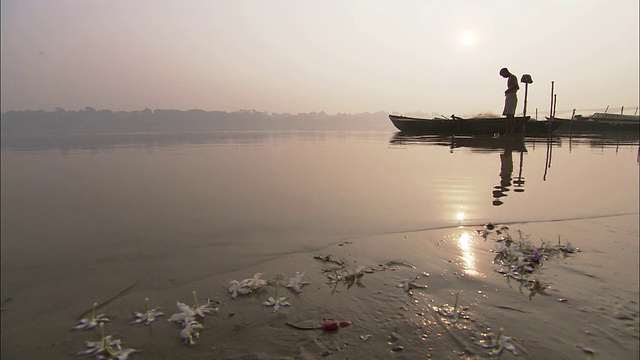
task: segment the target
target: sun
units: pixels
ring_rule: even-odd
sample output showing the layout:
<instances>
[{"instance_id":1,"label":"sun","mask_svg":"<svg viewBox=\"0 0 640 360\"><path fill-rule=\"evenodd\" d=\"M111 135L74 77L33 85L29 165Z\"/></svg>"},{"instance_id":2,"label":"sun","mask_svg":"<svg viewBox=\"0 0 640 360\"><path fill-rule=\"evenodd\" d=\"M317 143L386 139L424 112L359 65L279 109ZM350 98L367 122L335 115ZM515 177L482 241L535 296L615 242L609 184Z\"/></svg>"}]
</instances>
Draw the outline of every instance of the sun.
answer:
<instances>
[{"instance_id":1,"label":"sun","mask_svg":"<svg viewBox=\"0 0 640 360\"><path fill-rule=\"evenodd\" d=\"M477 39L475 33L468 31L460 34L458 38L460 44L465 47L470 47L474 46L477 41Z\"/></svg>"}]
</instances>

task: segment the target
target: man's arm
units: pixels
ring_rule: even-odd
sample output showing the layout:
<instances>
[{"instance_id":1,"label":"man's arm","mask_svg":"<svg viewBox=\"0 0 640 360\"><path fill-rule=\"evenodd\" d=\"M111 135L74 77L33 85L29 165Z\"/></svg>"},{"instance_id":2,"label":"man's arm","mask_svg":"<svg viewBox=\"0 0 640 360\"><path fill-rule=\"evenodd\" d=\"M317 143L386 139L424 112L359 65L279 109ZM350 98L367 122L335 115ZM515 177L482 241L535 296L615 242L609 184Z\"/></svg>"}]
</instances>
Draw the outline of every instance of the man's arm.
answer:
<instances>
[{"instance_id":1,"label":"man's arm","mask_svg":"<svg viewBox=\"0 0 640 360\"><path fill-rule=\"evenodd\" d=\"M506 91L505 90L505 94L512 93L516 93L519 89L517 78L515 75L511 75L508 79L508 84L507 82L508 87Z\"/></svg>"}]
</instances>

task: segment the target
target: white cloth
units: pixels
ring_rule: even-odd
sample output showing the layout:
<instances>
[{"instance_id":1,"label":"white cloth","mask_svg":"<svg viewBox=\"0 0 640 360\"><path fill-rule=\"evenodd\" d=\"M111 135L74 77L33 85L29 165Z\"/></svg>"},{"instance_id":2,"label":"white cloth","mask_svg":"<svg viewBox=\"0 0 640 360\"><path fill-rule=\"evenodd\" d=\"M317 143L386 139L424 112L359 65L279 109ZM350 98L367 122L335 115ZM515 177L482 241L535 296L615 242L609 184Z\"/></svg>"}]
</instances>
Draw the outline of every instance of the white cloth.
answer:
<instances>
[{"instance_id":1,"label":"white cloth","mask_svg":"<svg viewBox=\"0 0 640 360\"><path fill-rule=\"evenodd\" d=\"M505 107L504 105L503 115L514 115L516 111L517 103L517 97L515 92L511 93L509 93L505 95Z\"/></svg>"}]
</instances>

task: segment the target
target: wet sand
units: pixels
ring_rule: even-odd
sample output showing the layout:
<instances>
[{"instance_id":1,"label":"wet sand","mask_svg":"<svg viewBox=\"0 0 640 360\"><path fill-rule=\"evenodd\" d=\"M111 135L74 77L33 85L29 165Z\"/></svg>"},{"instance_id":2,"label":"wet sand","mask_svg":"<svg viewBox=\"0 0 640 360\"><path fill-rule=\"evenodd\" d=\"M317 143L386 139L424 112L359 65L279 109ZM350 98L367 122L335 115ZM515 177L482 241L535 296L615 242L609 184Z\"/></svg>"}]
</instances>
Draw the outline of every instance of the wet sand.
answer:
<instances>
[{"instance_id":1,"label":"wet sand","mask_svg":"<svg viewBox=\"0 0 640 360\"><path fill-rule=\"evenodd\" d=\"M550 286L544 293L529 298L529 290L520 288L518 282L495 271L495 241L471 234L482 227L454 228L351 238L324 248L278 256L233 258L237 270L223 273L191 268L199 265L188 257L173 260L183 265L185 275L200 270L201 276L185 278L176 266L170 275L139 272L132 277L114 263L113 271L98 277L88 275L81 288L62 279L4 293L2 301L2 359L66 358L84 349L83 341L99 341L99 329L70 331L93 303L115 298L97 310L111 319L105 326L106 333L122 340L124 347L138 349L131 359L353 359L366 358L433 359L488 358L490 350L476 345L489 333L497 334L502 327L506 336L510 336L520 358L545 359L636 359L639 354L638 250L638 215L628 215L563 221L508 224L512 237L528 236L531 243L569 241L582 252L548 259L536 275L541 282ZM195 290L202 305L208 297L219 303L218 312L201 320L204 327L194 346L184 345L179 335L181 326L166 321L176 311L176 300L192 304ZM275 280L279 274L283 285L299 271L308 283L299 294L278 285L278 295L287 297L290 305L277 311L261 304L276 292L276 286L267 285L251 294L231 299L226 286L232 280L243 280L261 271L264 280ZM344 270L356 270L360 265L375 270L358 277L357 281L340 281L333 285L325 270L337 264L316 259L328 256L345 264ZM145 297L149 297L151 307L159 307L166 314L148 326L129 325L133 312L143 310ZM329 319L352 321L352 325L333 332L296 329L285 324L318 325ZM460 319L454 324L436 309L453 305L457 294L459 299ZM428 286L407 292L397 285L416 276L415 284ZM42 271L41 267L24 266L23 271ZM511 352L503 350L501 358L514 358ZM139 262L154 262L153 258L140 257Z\"/></svg>"}]
</instances>

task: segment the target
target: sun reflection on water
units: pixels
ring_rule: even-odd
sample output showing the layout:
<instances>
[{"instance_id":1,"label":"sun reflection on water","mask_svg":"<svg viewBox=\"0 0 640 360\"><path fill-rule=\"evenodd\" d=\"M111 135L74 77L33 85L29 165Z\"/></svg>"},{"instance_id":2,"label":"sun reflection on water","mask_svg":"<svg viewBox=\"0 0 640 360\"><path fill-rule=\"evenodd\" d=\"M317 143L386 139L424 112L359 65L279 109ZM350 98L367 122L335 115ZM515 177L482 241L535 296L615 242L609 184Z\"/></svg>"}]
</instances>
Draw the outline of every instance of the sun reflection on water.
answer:
<instances>
[{"instance_id":1,"label":"sun reflection on water","mask_svg":"<svg viewBox=\"0 0 640 360\"><path fill-rule=\"evenodd\" d=\"M477 276L480 274L477 269L475 264L476 260L473 251L473 237L471 233L465 231L460 237L458 241L458 245L462 253L461 257L463 261L464 269L464 273L471 276Z\"/></svg>"}]
</instances>

